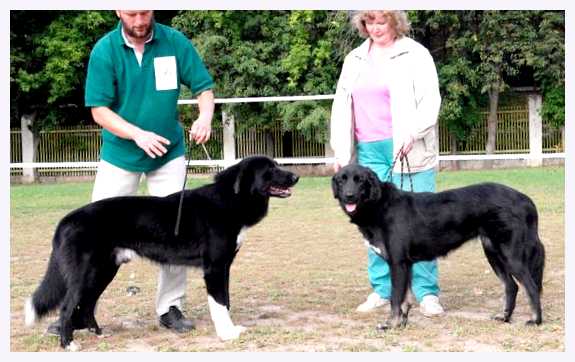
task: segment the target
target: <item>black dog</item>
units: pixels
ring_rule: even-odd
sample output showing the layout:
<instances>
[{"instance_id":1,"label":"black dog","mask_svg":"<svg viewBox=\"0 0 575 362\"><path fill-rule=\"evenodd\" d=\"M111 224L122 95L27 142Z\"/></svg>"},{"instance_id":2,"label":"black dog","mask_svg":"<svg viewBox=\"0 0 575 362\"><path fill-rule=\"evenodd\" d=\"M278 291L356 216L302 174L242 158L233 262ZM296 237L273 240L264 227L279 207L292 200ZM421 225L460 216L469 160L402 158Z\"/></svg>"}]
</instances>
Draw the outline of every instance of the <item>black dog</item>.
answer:
<instances>
[{"instance_id":1,"label":"black dog","mask_svg":"<svg viewBox=\"0 0 575 362\"><path fill-rule=\"evenodd\" d=\"M158 263L202 267L207 290L210 313L218 336L224 340L237 338L245 328L233 324L229 315L229 276L230 268L241 242L240 231L257 223L267 214L270 197L290 197L290 189L299 179L295 174L278 168L276 162L266 157L257 156L246 159L216 175L214 183L192 190L185 190L179 236L174 235L180 192L164 197L133 196L109 198L89 204L70 213L60 221L53 239L53 248L46 273L42 282L26 304L26 324L30 325L60 305L60 341L63 348L77 349L77 345L72 342L74 329L88 328L97 334L101 332L94 315L96 304L101 294L113 279L121 264L126 261L125 256L134 253Z\"/></svg>"},{"instance_id":2,"label":"black dog","mask_svg":"<svg viewBox=\"0 0 575 362\"><path fill-rule=\"evenodd\" d=\"M392 286L391 305L391 319L383 328L404 326L407 322L409 306L405 301L411 278L411 267L414 262L433 259L447 254L472 238L479 237L489 264L504 285L506 298L503 314L493 318L509 323L515 306L518 287L515 280L522 284L526 289L533 315L528 324L540 324L542 320L540 298L545 255L544 248L538 237L538 215L535 205L529 197L511 188L495 183L486 183L435 193L415 193L401 191L391 183L381 182L372 170L358 165L348 165L335 174L332 180L333 193L343 209L377 253L390 264Z\"/></svg>"}]
</instances>

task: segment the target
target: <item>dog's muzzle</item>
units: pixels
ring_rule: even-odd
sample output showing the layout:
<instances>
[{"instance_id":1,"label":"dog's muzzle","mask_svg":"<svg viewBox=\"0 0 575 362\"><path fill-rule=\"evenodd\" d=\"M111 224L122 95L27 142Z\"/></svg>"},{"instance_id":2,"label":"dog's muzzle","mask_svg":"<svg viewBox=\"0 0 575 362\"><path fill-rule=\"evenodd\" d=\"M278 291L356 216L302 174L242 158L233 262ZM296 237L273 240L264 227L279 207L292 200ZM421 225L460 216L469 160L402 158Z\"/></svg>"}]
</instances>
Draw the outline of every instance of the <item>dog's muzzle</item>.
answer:
<instances>
[{"instance_id":1,"label":"dog's muzzle","mask_svg":"<svg viewBox=\"0 0 575 362\"><path fill-rule=\"evenodd\" d=\"M291 196L291 187L295 185L299 181L299 176L295 174L291 173L286 178L285 182L281 185L277 184L275 185L271 185L268 190L269 195L274 197L285 198Z\"/></svg>"}]
</instances>

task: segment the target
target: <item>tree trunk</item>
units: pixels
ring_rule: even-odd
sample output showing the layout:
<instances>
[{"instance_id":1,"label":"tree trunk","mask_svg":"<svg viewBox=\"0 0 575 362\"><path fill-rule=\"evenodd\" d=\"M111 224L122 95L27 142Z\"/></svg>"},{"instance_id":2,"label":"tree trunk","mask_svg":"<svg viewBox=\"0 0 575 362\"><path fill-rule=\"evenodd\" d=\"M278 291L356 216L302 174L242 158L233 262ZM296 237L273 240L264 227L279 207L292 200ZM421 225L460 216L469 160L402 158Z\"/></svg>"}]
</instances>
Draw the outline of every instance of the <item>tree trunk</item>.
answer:
<instances>
[{"instance_id":1,"label":"tree trunk","mask_svg":"<svg viewBox=\"0 0 575 362\"><path fill-rule=\"evenodd\" d=\"M564 125L560 127L561 131L561 150L560 148L559 152L565 152L565 127Z\"/></svg>"},{"instance_id":2,"label":"tree trunk","mask_svg":"<svg viewBox=\"0 0 575 362\"><path fill-rule=\"evenodd\" d=\"M274 152L274 141L273 132L270 130L266 130L265 133L266 155L270 157L275 157Z\"/></svg>"},{"instance_id":3,"label":"tree trunk","mask_svg":"<svg viewBox=\"0 0 575 362\"><path fill-rule=\"evenodd\" d=\"M491 86L488 92L489 98L489 111L487 133L486 154L494 154L496 147L497 123L497 114L499 95L499 82L494 82Z\"/></svg>"},{"instance_id":4,"label":"tree trunk","mask_svg":"<svg viewBox=\"0 0 575 362\"><path fill-rule=\"evenodd\" d=\"M455 135L451 134L450 135L450 153L452 154L456 154L457 152L457 139Z\"/></svg>"},{"instance_id":5,"label":"tree trunk","mask_svg":"<svg viewBox=\"0 0 575 362\"><path fill-rule=\"evenodd\" d=\"M454 155L457 153L457 138L454 134L450 134L450 143L449 141L450 147L450 153ZM454 171L460 169L459 165L459 161L455 160L453 160L449 163L451 164L450 169Z\"/></svg>"}]
</instances>

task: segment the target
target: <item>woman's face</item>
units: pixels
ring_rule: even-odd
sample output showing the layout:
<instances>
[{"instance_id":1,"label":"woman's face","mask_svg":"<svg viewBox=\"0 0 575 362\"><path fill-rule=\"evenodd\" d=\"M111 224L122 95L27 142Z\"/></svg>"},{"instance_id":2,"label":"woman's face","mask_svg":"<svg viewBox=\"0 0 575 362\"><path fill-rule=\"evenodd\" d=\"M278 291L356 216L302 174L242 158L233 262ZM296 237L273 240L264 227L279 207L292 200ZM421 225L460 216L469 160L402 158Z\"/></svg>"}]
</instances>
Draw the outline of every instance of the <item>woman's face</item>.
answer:
<instances>
[{"instance_id":1,"label":"woman's face","mask_svg":"<svg viewBox=\"0 0 575 362\"><path fill-rule=\"evenodd\" d=\"M382 46L389 46L393 44L397 35L389 22L382 14L376 14L375 18L365 20L366 29L370 37L375 44Z\"/></svg>"}]
</instances>

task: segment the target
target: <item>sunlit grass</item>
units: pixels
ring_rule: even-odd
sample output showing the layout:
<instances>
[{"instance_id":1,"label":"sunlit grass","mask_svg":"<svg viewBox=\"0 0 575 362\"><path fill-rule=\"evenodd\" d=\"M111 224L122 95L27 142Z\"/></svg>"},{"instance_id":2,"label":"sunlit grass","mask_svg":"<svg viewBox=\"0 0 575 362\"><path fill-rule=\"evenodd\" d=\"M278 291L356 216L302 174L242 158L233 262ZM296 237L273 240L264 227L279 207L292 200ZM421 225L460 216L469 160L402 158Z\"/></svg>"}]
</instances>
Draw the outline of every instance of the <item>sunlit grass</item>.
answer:
<instances>
[{"instance_id":1,"label":"sunlit grass","mask_svg":"<svg viewBox=\"0 0 575 362\"><path fill-rule=\"evenodd\" d=\"M196 331L185 335L176 335L159 327L154 309L158 268L153 263L141 260L123 266L100 300L96 316L100 324L111 336L100 339L89 333L76 332L75 337L86 351L394 351L564 351L564 168L543 168L483 171L440 172L438 176L438 190L487 181L500 182L516 188L530 196L538 206L540 217L540 235L547 253L543 298L544 324L533 329L524 325L530 314L525 294L520 290L514 323L501 325L488 319L501 308L502 287L486 261L479 243L472 241L439 262L441 298L447 314L437 319L425 319L414 307L407 328L383 333L375 330L375 325L387 318L386 311L360 315L353 310L370 292L366 270L367 257L361 236L340 209L332 195L329 177L302 177L290 199L272 199L268 216L259 224L248 231L247 238L231 269L231 313L233 321L248 328L239 340L225 343L217 339L208 311L205 288L200 270L189 270L185 313L197 323ZM50 317L30 330L23 327L23 300L33 292L45 270L53 233L59 218L89 201L93 183L85 182L11 186L10 231L11 351L60 351L57 338L43 336L44 329L55 317ZM191 179L187 187L197 187L210 179ZM141 291L132 297L125 292L128 286L138 286Z\"/></svg>"}]
</instances>

